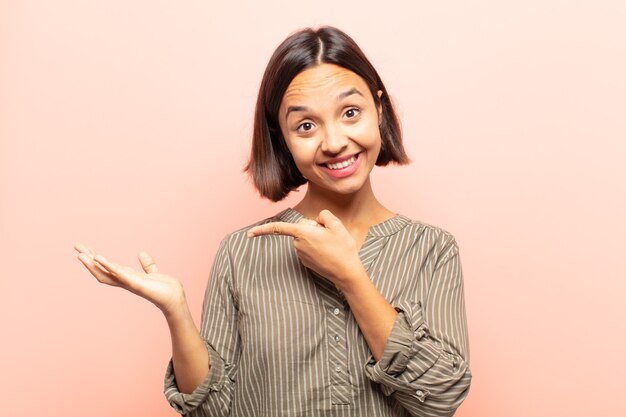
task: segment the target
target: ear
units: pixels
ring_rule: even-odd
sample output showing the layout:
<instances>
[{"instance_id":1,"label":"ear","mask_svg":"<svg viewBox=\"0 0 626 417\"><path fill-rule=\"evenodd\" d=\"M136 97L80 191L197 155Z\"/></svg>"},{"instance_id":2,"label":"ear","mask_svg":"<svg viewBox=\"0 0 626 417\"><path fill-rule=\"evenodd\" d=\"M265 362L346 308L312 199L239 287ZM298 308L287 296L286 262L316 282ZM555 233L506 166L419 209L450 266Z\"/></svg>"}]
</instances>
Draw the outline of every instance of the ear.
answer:
<instances>
[{"instance_id":1,"label":"ear","mask_svg":"<svg viewBox=\"0 0 626 417\"><path fill-rule=\"evenodd\" d=\"M383 92L382 90L378 90L377 93L379 100L378 110L379 122L379 126L382 122L382 104L381 100Z\"/></svg>"}]
</instances>

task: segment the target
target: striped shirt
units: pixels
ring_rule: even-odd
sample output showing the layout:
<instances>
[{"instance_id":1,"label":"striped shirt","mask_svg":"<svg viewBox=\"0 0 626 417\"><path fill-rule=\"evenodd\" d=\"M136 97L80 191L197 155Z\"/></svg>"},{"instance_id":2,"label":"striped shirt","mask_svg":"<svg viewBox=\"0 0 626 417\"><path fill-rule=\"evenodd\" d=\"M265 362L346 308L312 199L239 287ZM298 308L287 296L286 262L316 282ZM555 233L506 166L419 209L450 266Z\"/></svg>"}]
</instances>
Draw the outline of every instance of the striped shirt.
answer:
<instances>
[{"instance_id":1,"label":"striped shirt","mask_svg":"<svg viewBox=\"0 0 626 417\"><path fill-rule=\"evenodd\" d=\"M246 232L251 226L229 234L221 243L212 268L204 302L200 332L208 348L211 366L206 379L190 394L181 393L177 387L171 360L165 378L165 396L177 412L194 416L274 417L281 416L451 416L467 395L471 379L462 274L457 245L452 235L439 228L397 215L370 228L358 255L372 281L385 298L399 312L380 361L375 361L345 299L332 283L301 265L289 236L271 235L248 238ZM303 216L291 208L257 224L273 221L297 222Z\"/></svg>"}]
</instances>

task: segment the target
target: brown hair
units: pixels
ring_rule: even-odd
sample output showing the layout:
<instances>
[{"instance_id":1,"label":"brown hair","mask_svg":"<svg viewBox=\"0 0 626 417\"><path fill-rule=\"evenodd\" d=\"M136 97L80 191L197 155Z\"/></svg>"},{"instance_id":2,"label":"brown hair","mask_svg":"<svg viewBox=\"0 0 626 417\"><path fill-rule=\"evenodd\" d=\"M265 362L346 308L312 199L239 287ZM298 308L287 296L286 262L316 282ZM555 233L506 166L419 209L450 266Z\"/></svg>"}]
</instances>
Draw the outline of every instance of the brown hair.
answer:
<instances>
[{"instance_id":1,"label":"brown hair","mask_svg":"<svg viewBox=\"0 0 626 417\"><path fill-rule=\"evenodd\" d=\"M335 64L356 73L366 82L377 107L382 106L380 129L382 145L375 165L383 166L391 162L404 165L410 161L403 148L400 125L385 87L377 72L353 39L337 28L326 26L318 29L306 28L292 34L279 45L270 59L263 76L256 104L251 155L245 170L249 172L257 189L262 196L274 201L282 200L293 190L307 182L296 166L284 140L278 121L278 112L284 93L295 76L306 69L324 63ZM378 91L382 91L381 97L378 96Z\"/></svg>"}]
</instances>

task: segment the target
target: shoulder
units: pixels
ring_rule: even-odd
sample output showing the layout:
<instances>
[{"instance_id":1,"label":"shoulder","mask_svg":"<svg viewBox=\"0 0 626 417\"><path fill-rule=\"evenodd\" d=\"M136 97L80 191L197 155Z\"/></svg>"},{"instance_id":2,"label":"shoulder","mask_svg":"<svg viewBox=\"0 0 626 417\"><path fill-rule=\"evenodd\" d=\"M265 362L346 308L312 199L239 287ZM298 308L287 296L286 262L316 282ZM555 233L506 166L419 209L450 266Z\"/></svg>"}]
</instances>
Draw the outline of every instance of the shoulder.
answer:
<instances>
[{"instance_id":1,"label":"shoulder","mask_svg":"<svg viewBox=\"0 0 626 417\"><path fill-rule=\"evenodd\" d=\"M396 217L400 220L399 221L404 227L402 230L403 233L408 233L415 236L421 236L425 238L446 241L453 241L455 239L452 233L442 227L425 222L421 220L415 220L401 214L398 214Z\"/></svg>"},{"instance_id":2,"label":"shoulder","mask_svg":"<svg viewBox=\"0 0 626 417\"><path fill-rule=\"evenodd\" d=\"M252 273L252 271L259 266L259 262L278 261L282 260L289 250L293 250L291 240L288 236L278 235L273 235L254 237L248 237L247 232L252 227L274 221L295 221L287 215L297 213L285 210L276 214L235 230L225 235L222 239L216 252L214 264L218 270L229 270L236 275L246 276Z\"/></svg>"},{"instance_id":3,"label":"shoulder","mask_svg":"<svg viewBox=\"0 0 626 417\"><path fill-rule=\"evenodd\" d=\"M414 220L405 216L399 215L407 223L402 232L402 234L412 240L423 248L425 247L439 256L448 256L452 255L458 251L458 245L453 234L443 227L435 225L419 220Z\"/></svg>"},{"instance_id":4,"label":"shoulder","mask_svg":"<svg viewBox=\"0 0 626 417\"><path fill-rule=\"evenodd\" d=\"M249 243L255 239L250 239L247 235L248 230L255 226L256 226L272 222L297 222L298 218L301 217L298 213L291 209L286 209L279 212L274 215L247 225L229 233L221 240L220 248L226 250L241 249L249 244Z\"/></svg>"}]
</instances>

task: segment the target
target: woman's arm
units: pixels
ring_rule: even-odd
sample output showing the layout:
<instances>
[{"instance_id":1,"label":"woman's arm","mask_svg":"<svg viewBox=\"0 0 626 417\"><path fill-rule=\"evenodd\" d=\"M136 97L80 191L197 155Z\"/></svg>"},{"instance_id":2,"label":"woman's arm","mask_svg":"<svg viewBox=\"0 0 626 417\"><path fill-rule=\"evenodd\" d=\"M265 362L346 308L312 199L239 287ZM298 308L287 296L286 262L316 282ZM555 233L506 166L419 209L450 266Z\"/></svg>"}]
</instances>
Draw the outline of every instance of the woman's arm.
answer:
<instances>
[{"instance_id":1,"label":"woman's arm","mask_svg":"<svg viewBox=\"0 0 626 417\"><path fill-rule=\"evenodd\" d=\"M374 358L380 361L395 320L398 313L374 285L362 265L359 263L360 267L346 275L346 279L342 281L343 285L337 287L345 297Z\"/></svg>"},{"instance_id":2,"label":"woman's arm","mask_svg":"<svg viewBox=\"0 0 626 417\"><path fill-rule=\"evenodd\" d=\"M394 396L412 416L426 415L451 416L467 396L471 382L461 268L456 243L450 240L435 269L427 301L429 308L425 311L419 301L408 301L392 306L376 288L363 268L354 268L346 272L338 289L343 293L374 358L366 366L367 373L371 380L383 385L383 393ZM451 329L456 330L462 334L452 334ZM408 299L415 297L406 293Z\"/></svg>"},{"instance_id":3,"label":"woman's arm","mask_svg":"<svg viewBox=\"0 0 626 417\"><path fill-rule=\"evenodd\" d=\"M177 384L182 393L190 393L201 384L208 374L209 366L209 354L189 311L182 284L176 279L160 273L152 257L144 251L139 254L139 259L144 272L138 271L132 268L115 264L84 245L79 244L74 247L79 253L78 258L99 282L109 285L123 288L155 304L163 313L166 319L170 330L172 345L172 358Z\"/></svg>"},{"instance_id":4,"label":"woman's arm","mask_svg":"<svg viewBox=\"0 0 626 417\"><path fill-rule=\"evenodd\" d=\"M186 301L175 311L164 312L170 331L172 346L172 360L174 372L179 390L183 393L190 394L205 380L209 371L210 364L208 351L204 342L193 320Z\"/></svg>"}]
</instances>

